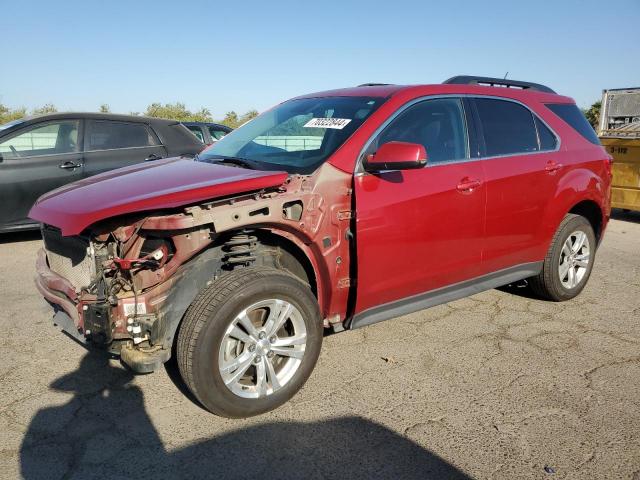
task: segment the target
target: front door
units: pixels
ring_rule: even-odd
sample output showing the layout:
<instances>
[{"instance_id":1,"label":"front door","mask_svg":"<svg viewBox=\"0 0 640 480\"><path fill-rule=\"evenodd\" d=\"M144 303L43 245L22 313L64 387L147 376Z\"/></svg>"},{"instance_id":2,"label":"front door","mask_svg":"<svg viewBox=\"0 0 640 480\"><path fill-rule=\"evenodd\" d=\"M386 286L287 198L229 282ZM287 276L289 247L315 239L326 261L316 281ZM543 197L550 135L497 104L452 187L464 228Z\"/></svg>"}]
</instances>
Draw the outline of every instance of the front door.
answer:
<instances>
[{"instance_id":1,"label":"front door","mask_svg":"<svg viewBox=\"0 0 640 480\"><path fill-rule=\"evenodd\" d=\"M482 249L486 193L482 163L469 158L468 136L462 99L456 98L439 98L421 101L407 108L388 124L367 149L365 155L375 152L378 146L391 141L401 141L423 144L427 152L427 166L421 169L357 174L355 180L356 214L357 270L358 291L354 313L358 314L376 306L388 304L475 277L481 271Z\"/></svg>"},{"instance_id":2,"label":"front door","mask_svg":"<svg viewBox=\"0 0 640 480\"><path fill-rule=\"evenodd\" d=\"M0 140L0 229L19 227L34 222L27 218L28 212L37 199L44 193L81 178L83 173L83 158L79 142L81 121L73 119L37 123L27 126Z\"/></svg>"},{"instance_id":3,"label":"front door","mask_svg":"<svg viewBox=\"0 0 640 480\"><path fill-rule=\"evenodd\" d=\"M148 125L142 123L92 119L86 121L85 136L85 176L90 176L122 167L146 161L156 160L166 156L166 151Z\"/></svg>"}]
</instances>

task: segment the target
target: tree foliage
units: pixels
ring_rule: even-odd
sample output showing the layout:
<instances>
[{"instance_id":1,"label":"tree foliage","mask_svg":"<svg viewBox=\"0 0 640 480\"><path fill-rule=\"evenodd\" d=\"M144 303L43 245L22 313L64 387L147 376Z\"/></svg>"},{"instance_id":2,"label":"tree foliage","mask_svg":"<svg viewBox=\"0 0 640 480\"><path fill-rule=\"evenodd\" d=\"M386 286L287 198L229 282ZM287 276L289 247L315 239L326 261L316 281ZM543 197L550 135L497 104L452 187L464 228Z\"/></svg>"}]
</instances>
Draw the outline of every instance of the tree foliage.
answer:
<instances>
[{"instance_id":1,"label":"tree foliage","mask_svg":"<svg viewBox=\"0 0 640 480\"><path fill-rule=\"evenodd\" d=\"M26 108L23 107L15 109L12 109L0 103L0 125L23 117L26 115Z\"/></svg>"},{"instance_id":2,"label":"tree foliage","mask_svg":"<svg viewBox=\"0 0 640 480\"><path fill-rule=\"evenodd\" d=\"M255 110L251 110L242 115L239 115L234 111L227 112L225 116L222 120L218 122L235 129L258 115L258 112Z\"/></svg>"},{"instance_id":3,"label":"tree foliage","mask_svg":"<svg viewBox=\"0 0 640 480\"><path fill-rule=\"evenodd\" d=\"M215 122L224 124L232 128L236 128L257 116L258 112L255 110L251 110L242 115L234 111L227 112L222 120L215 121L209 109L203 108L197 111L193 112L187 109L184 103L177 102L173 104L152 103L147 108L143 115L154 117L171 119L179 121Z\"/></svg>"},{"instance_id":4,"label":"tree foliage","mask_svg":"<svg viewBox=\"0 0 640 480\"><path fill-rule=\"evenodd\" d=\"M583 112L588 121L595 130L597 130L599 122L600 117L601 105L601 101L595 101L589 109L584 109Z\"/></svg>"},{"instance_id":5,"label":"tree foliage","mask_svg":"<svg viewBox=\"0 0 640 480\"><path fill-rule=\"evenodd\" d=\"M198 111L192 112L187 109L184 103L177 102L173 104L168 103L164 105L160 103L153 103L148 106L144 115L152 117L172 119L178 121L188 121L211 122L212 118L210 111L206 108L202 108Z\"/></svg>"},{"instance_id":6,"label":"tree foliage","mask_svg":"<svg viewBox=\"0 0 640 480\"><path fill-rule=\"evenodd\" d=\"M55 105L48 103L43 106L35 109L32 112L33 115L42 115L46 114L55 113L58 111Z\"/></svg>"},{"instance_id":7,"label":"tree foliage","mask_svg":"<svg viewBox=\"0 0 640 480\"><path fill-rule=\"evenodd\" d=\"M180 102L174 103L153 103L149 105L143 115L158 118L165 118L183 122L186 121L215 122L209 109L203 108L193 112L187 109L185 104ZM223 119L216 121L232 128L236 128L257 116L258 112L255 110L251 110L241 115L233 111L227 112ZM0 125L21 118L28 114L27 109L23 107L13 109L0 103ZM57 108L52 104L48 103L41 107L31 110L31 115L39 115L58 112ZM101 104L98 112L110 114L111 110L108 104ZM131 112L132 115L140 115L140 112Z\"/></svg>"},{"instance_id":8,"label":"tree foliage","mask_svg":"<svg viewBox=\"0 0 640 480\"><path fill-rule=\"evenodd\" d=\"M13 109L2 104L0 104L0 124L2 124L15 120L22 118L28 115L26 107L21 107ZM52 104L48 103L41 107L33 109L31 112L31 115L40 115L49 113L53 113L57 112L57 108Z\"/></svg>"}]
</instances>

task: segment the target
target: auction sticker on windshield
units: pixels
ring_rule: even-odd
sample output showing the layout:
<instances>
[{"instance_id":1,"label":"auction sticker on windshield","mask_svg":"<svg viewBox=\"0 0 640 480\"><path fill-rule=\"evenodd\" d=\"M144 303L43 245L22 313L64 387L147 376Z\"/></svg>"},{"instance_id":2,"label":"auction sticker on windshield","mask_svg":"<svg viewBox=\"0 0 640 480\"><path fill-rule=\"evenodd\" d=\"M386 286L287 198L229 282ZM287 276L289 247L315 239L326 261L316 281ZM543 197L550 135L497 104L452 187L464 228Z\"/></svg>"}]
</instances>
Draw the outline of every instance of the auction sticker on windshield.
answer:
<instances>
[{"instance_id":1,"label":"auction sticker on windshield","mask_svg":"<svg viewBox=\"0 0 640 480\"><path fill-rule=\"evenodd\" d=\"M339 129L343 129L352 119L330 118L313 118L307 122L303 127L310 128L322 128Z\"/></svg>"}]
</instances>

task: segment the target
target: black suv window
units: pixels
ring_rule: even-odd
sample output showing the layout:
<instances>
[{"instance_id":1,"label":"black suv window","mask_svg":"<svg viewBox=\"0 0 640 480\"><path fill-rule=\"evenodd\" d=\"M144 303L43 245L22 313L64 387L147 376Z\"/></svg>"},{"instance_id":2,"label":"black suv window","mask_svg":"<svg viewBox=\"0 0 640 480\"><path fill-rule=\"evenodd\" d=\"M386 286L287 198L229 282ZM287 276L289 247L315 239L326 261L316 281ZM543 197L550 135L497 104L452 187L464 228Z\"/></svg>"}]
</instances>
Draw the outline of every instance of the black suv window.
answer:
<instances>
[{"instance_id":1,"label":"black suv window","mask_svg":"<svg viewBox=\"0 0 640 480\"><path fill-rule=\"evenodd\" d=\"M213 139L218 140L219 140L223 137L229 132L216 127L209 126L208 128L211 135Z\"/></svg>"},{"instance_id":2,"label":"black suv window","mask_svg":"<svg viewBox=\"0 0 640 480\"><path fill-rule=\"evenodd\" d=\"M146 125L142 124L115 121L89 120L87 123L87 128L85 150L100 150L126 148L151 146L158 144L154 136Z\"/></svg>"},{"instance_id":3,"label":"black suv window","mask_svg":"<svg viewBox=\"0 0 640 480\"><path fill-rule=\"evenodd\" d=\"M460 99L450 98L444 98L423 101L406 109L384 129L367 153L373 153L379 146L392 141L398 141L422 144L426 150L429 164L467 158L467 136L462 103Z\"/></svg>"},{"instance_id":4,"label":"black suv window","mask_svg":"<svg viewBox=\"0 0 640 480\"><path fill-rule=\"evenodd\" d=\"M70 153L78 151L78 134L79 120L64 120L37 124L26 128L20 131L6 140L0 140L0 153L5 158L17 158L29 156L37 156Z\"/></svg>"},{"instance_id":5,"label":"black suv window","mask_svg":"<svg viewBox=\"0 0 640 480\"><path fill-rule=\"evenodd\" d=\"M581 135L590 142L597 145L601 144L594 130L588 122L585 117L575 104L545 104L548 108L568 124Z\"/></svg>"},{"instance_id":6,"label":"black suv window","mask_svg":"<svg viewBox=\"0 0 640 480\"><path fill-rule=\"evenodd\" d=\"M205 143L204 135L200 126L194 125L188 125L186 126L201 142Z\"/></svg>"},{"instance_id":7,"label":"black suv window","mask_svg":"<svg viewBox=\"0 0 640 480\"><path fill-rule=\"evenodd\" d=\"M476 98L475 102L482 127L486 150L485 155L490 156L513 154L539 151L538 140L533 115L528 109L517 103L509 101L496 99L482 99Z\"/></svg>"}]
</instances>

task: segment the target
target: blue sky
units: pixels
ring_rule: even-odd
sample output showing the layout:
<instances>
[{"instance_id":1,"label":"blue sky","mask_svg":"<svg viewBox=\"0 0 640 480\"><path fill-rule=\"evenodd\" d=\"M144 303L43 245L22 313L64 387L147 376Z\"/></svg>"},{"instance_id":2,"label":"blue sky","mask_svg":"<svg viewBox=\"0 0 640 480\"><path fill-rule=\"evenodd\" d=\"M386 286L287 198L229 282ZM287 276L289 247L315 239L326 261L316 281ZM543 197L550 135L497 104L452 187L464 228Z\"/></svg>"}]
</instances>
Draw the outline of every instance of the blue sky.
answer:
<instances>
[{"instance_id":1,"label":"blue sky","mask_svg":"<svg viewBox=\"0 0 640 480\"><path fill-rule=\"evenodd\" d=\"M471 1L441 2L396 0L392 2L356 1L207 2L145 1L80 1L50 2L4 0L2 8L2 39L0 43L0 102L10 106L32 108L49 102L64 110L95 110L105 102L116 112L143 111L150 102L185 102L190 109L209 108L216 118L233 109L241 113L253 107L261 111L294 95L369 82L404 83L438 83L456 73L504 77L545 83L561 93L574 97L580 106L586 106L599 98L603 88L640 86L640 57L637 38L640 25L640 0L618 0L609 12L604 1L582 0L522 2L514 1Z\"/></svg>"}]
</instances>

